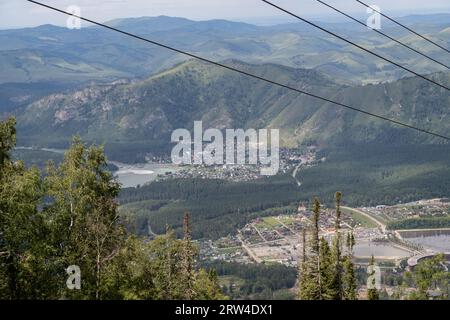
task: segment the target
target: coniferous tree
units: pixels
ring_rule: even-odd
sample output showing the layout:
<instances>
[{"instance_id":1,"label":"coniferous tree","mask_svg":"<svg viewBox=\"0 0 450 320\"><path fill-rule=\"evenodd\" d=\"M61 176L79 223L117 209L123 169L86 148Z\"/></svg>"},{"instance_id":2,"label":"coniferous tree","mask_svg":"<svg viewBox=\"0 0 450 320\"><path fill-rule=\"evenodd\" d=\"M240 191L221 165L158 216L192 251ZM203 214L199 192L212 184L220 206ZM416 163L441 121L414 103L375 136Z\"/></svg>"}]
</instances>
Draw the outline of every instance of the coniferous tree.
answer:
<instances>
[{"instance_id":1,"label":"coniferous tree","mask_svg":"<svg viewBox=\"0 0 450 320\"><path fill-rule=\"evenodd\" d=\"M195 295L193 298L196 300L226 300L229 298L223 294L221 289L219 283L216 271L212 269L208 271L201 269L196 273L194 284L193 282Z\"/></svg>"},{"instance_id":2,"label":"coniferous tree","mask_svg":"<svg viewBox=\"0 0 450 320\"><path fill-rule=\"evenodd\" d=\"M307 252L306 233L306 229L302 227L302 249L301 260L298 269L299 287L298 294L298 298L302 300L306 300L307 296L306 298L305 292L306 294L309 278L308 279L307 258Z\"/></svg>"},{"instance_id":3,"label":"coniferous tree","mask_svg":"<svg viewBox=\"0 0 450 320\"><path fill-rule=\"evenodd\" d=\"M188 212L185 212L183 219L183 227L184 233L182 251L182 256L181 260L182 266L181 274L183 278L182 280L183 288L183 294L186 299L191 299L194 295L194 278L193 273L195 258L196 253L195 252L192 243L190 225L190 217Z\"/></svg>"},{"instance_id":4,"label":"coniferous tree","mask_svg":"<svg viewBox=\"0 0 450 320\"><path fill-rule=\"evenodd\" d=\"M355 243L353 232L352 231L347 234L346 246L347 248L347 253L344 258L343 267L343 286L344 290L343 294L343 298L347 300L357 300L357 285L355 272L354 268L353 257L353 250Z\"/></svg>"},{"instance_id":5,"label":"coniferous tree","mask_svg":"<svg viewBox=\"0 0 450 320\"><path fill-rule=\"evenodd\" d=\"M303 251L299 267L299 299L306 300L316 300L327 299L340 300L345 299L352 300L356 300L356 277L352 260L353 256L353 248L355 244L353 233L349 233L347 244L348 254L344 257L342 256L340 231L341 211L340 207L342 195L338 192L336 195L336 219L335 224L336 234L333 240L333 246L331 249L327 240L319 237L320 201L316 198L314 199L312 220L311 235L309 242L305 242L305 233L303 233Z\"/></svg>"},{"instance_id":6,"label":"coniferous tree","mask_svg":"<svg viewBox=\"0 0 450 320\"><path fill-rule=\"evenodd\" d=\"M46 236L43 223L43 217L38 208L42 203L42 185L38 169L27 169L21 161L13 162L10 153L15 146L16 141L15 118L10 118L0 124L0 298L13 299L22 299L33 298L37 299L52 298L51 291L52 284L51 280L51 271L46 263L46 247L43 242Z\"/></svg>"},{"instance_id":7,"label":"coniferous tree","mask_svg":"<svg viewBox=\"0 0 450 320\"><path fill-rule=\"evenodd\" d=\"M336 209L335 232L335 236L333 240L332 260L333 268L333 275L330 292L333 300L342 300L344 294L343 291L342 275L343 273L342 263L341 244L341 232L340 234L341 226L341 203L342 195L340 192L336 192L335 197Z\"/></svg>"},{"instance_id":8,"label":"coniferous tree","mask_svg":"<svg viewBox=\"0 0 450 320\"><path fill-rule=\"evenodd\" d=\"M107 265L106 276L106 291L102 296L103 299L124 300L149 300L156 299L157 295L155 287L155 271L150 260L151 256L151 246L149 242L132 235L128 237L124 245L111 263Z\"/></svg>"},{"instance_id":9,"label":"coniferous tree","mask_svg":"<svg viewBox=\"0 0 450 320\"><path fill-rule=\"evenodd\" d=\"M16 131L15 127L16 123L15 119L11 117L6 120L0 122L0 169L1 167L0 175L4 175L4 171L5 167L10 161L11 154L10 153L16 144Z\"/></svg>"},{"instance_id":10,"label":"coniferous tree","mask_svg":"<svg viewBox=\"0 0 450 320\"><path fill-rule=\"evenodd\" d=\"M158 300L181 300L185 299L184 285L183 282L185 278L182 274L182 257L181 253L183 249L183 241L176 239L175 234L172 229L168 228L166 234L158 237L149 243L149 253L150 259L149 261L153 276L153 285L155 290L153 299Z\"/></svg>"},{"instance_id":11,"label":"coniferous tree","mask_svg":"<svg viewBox=\"0 0 450 320\"><path fill-rule=\"evenodd\" d=\"M306 263L307 258L306 253L306 229L304 228L302 228L302 265L305 265Z\"/></svg>"},{"instance_id":12,"label":"coniferous tree","mask_svg":"<svg viewBox=\"0 0 450 320\"><path fill-rule=\"evenodd\" d=\"M333 256L328 242L323 236L320 240L320 273L320 287L321 291L320 298L326 300L331 300L335 299L335 293L334 289L333 282L335 275L335 265L333 261Z\"/></svg>"},{"instance_id":13,"label":"coniferous tree","mask_svg":"<svg viewBox=\"0 0 450 320\"><path fill-rule=\"evenodd\" d=\"M304 269L301 276L300 288L300 292L299 296L301 300L321 300L323 292L320 270L320 251L319 228L319 221L321 206L318 199L314 198L313 206L312 225L310 234L309 247L306 251L306 259Z\"/></svg>"}]
</instances>

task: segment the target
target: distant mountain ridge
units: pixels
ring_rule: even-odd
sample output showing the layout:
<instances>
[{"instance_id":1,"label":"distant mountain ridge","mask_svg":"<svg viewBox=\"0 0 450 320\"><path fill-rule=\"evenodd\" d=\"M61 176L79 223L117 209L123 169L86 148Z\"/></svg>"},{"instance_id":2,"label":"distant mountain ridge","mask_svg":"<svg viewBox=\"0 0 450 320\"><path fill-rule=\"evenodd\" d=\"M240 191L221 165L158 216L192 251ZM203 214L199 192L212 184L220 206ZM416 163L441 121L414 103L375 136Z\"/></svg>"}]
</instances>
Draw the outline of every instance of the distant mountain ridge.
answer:
<instances>
[{"instance_id":1,"label":"distant mountain ridge","mask_svg":"<svg viewBox=\"0 0 450 320\"><path fill-rule=\"evenodd\" d=\"M80 31L49 25L34 28L0 30L0 84L6 84L18 93L14 96L5 96L0 92L0 111L20 107L50 92L58 92L61 86L69 87L85 86L91 82L107 83L113 80L143 78L171 67L188 58L99 27L83 27ZM251 63L272 63L306 69L313 69L327 74L340 82L348 84L373 83L396 80L409 74L304 24L297 23L265 27L223 20L197 21L161 16L114 20L107 23L124 30L216 60L236 59ZM426 74L441 71L439 66L405 49L354 23L324 23L319 23L392 59L403 63L418 72ZM450 35L448 31L450 15L406 17L404 19L420 32L437 37L442 45L450 47ZM420 39L399 28L387 23L383 25L383 31L402 40L436 58L450 64L446 53L427 45ZM27 93L21 90L23 83L32 83L37 87L42 83L58 82L60 86L53 89L49 86L24 99Z\"/></svg>"},{"instance_id":2,"label":"distant mountain ridge","mask_svg":"<svg viewBox=\"0 0 450 320\"><path fill-rule=\"evenodd\" d=\"M49 144L70 140L73 135L81 135L85 140L109 143L119 142L132 144L147 141L165 141L169 146L169 136L175 128L192 128L194 120L202 120L205 127L220 128L260 128L269 127L281 129L282 145L292 147L301 144L329 144L370 142L389 143L442 142L411 130L397 127L355 112L229 71L197 61L188 61L146 79L124 84L93 86L63 94L53 94L28 105L24 110L18 113L19 140L34 143ZM338 84L325 75L313 70L298 69L272 64L255 65L233 60L224 62L240 69L284 83L324 97L443 134L450 134L450 98L447 92L414 77L383 84L351 87ZM440 73L433 76L436 80L450 85L450 73Z\"/></svg>"}]
</instances>

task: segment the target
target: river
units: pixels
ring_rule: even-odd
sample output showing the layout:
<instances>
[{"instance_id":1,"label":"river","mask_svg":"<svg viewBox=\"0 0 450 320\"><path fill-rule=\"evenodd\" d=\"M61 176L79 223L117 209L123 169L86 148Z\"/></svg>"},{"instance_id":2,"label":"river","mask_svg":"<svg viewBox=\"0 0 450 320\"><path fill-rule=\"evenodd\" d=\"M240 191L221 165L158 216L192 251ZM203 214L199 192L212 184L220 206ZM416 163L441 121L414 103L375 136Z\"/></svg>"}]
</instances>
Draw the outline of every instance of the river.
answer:
<instances>
[{"instance_id":1,"label":"river","mask_svg":"<svg viewBox=\"0 0 450 320\"><path fill-rule=\"evenodd\" d=\"M135 187L139 185L143 185L150 182L154 181L159 175L164 175L171 172L175 172L180 169L178 166L171 164L158 164L154 163L136 164L130 165L112 161L109 163L113 164L120 169L114 173L117 177L123 188Z\"/></svg>"},{"instance_id":2,"label":"river","mask_svg":"<svg viewBox=\"0 0 450 320\"><path fill-rule=\"evenodd\" d=\"M109 161L109 163L113 164L119 168L119 170L113 173L121 184L123 188L136 187L153 181L160 175L164 175L171 172L175 172L180 169L178 166L171 164L146 163L138 164L133 164L133 165L121 163L119 162ZM17 150L37 150L60 154L64 153L67 150L60 149L44 148L22 147L16 147Z\"/></svg>"},{"instance_id":3,"label":"river","mask_svg":"<svg viewBox=\"0 0 450 320\"><path fill-rule=\"evenodd\" d=\"M371 257L372 255L377 258L385 257L386 258L405 258L411 256L410 252L400 248L390 243L376 243L369 241L358 241L354 249L355 256L360 257Z\"/></svg>"},{"instance_id":4,"label":"river","mask_svg":"<svg viewBox=\"0 0 450 320\"><path fill-rule=\"evenodd\" d=\"M438 229L436 230L419 230L401 231L401 235L405 240L422 246L423 248L432 250L438 252L450 252L450 229L444 229L442 230Z\"/></svg>"}]
</instances>

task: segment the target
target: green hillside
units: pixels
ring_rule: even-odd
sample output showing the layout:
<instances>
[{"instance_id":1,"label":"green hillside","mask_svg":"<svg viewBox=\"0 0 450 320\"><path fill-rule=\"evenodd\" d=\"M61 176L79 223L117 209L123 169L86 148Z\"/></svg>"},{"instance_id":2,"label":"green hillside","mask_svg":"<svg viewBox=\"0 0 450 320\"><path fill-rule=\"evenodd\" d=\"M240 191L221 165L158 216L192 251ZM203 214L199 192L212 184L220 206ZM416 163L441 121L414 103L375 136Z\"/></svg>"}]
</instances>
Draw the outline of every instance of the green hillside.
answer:
<instances>
[{"instance_id":1,"label":"green hillside","mask_svg":"<svg viewBox=\"0 0 450 320\"><path fill-rule=\"evenodd\" d=\"M280 128L282 145L290 147L311 143L322 145L369 142L390 143L443 142L411 130L397 127L385 122L309 97L226 70L195 61L188 61L143 80L123 84L97 85L64 94L53 94L36 101L18 113L19 143L28 145L60 146L68 142L73 135L79 135L86 140L113 145L120 149L122 144L128 144L129 150L139 153L170 146L170 133L176 128L192 128L194 120L203 120L205 128ZM233 60L226 63L258 75L265 77L375 113L443 134L450 134L449 108L450 104L448 93L415 77L384 84L351 87L338 85L326 76L313 70L297 69L271 64L253 65ZM438 81L448 85L450 81L450 73L440 73L432 76Z\"/></svg>"}]
</instances>

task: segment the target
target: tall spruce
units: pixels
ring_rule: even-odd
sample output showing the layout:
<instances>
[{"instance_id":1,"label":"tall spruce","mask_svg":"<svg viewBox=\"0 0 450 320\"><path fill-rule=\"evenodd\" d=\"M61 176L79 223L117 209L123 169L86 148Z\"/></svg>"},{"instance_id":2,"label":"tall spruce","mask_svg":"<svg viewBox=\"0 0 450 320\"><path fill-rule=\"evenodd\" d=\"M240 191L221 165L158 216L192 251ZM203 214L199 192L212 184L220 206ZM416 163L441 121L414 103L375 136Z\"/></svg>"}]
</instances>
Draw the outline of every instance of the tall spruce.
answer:
<instances>
[{"instance_id":1,"label":"tall spruce","mask_svg":"<svg viewBox=\"0 0 450 320\"><path fill-rule=\"evenodd\" d=\"M42 185L38 169L27 169L21 161L12 161L11 152L15 146L16 140L15 118L10 118L5 121L0 121L0 299L37 299L54 298L49 287L54 287L54 282L51 282L52 276L47 263L47 248L44 242L47 235L44 229L43 216L39 209L42 204Z\"/></svg>"},{"instance_id":2,"label":"tall spruce","mask_svg":"<svg viewBox=\"0 0 450 320\"><path fill-rule=\"evenodd\" d=\"M342 278L343 270L342 265L341 242L341 205L342 195L340 192L336 192L335 197L336 214L335 227L335 236L333 240L332 258L333 270L333 274L330 291L333 300L342 300L344 295L343 288Z\"/></svg>"},{"instance_id":3,"label":"tall spruce","mask_svg":"<svg viewBox=\"0 0 450 320\"><path fill-rule=\"evenodd\" d=\"M185 279L182 273L183 267L183 259L182 254L184 245L182 240L176 239L174 231L170 228L167 228L166 234L155 238L154 240L149 243L149 256L150 270L152 270L153 278L152 280L154 289L154 294L153 299L158 300L185 300L185 288L184 283Z\"/></svg>"},{"instance_id":4,"label":"tall spruce","mask_svg":"<svg viewBox=\"0 0 450 320\"><path fill-rule=\"evenodd\" d=\"M303 300L321 300L325 299L340 300L345 299L352 300L356 300L356 279L353 261L353 248L355 244L353 233L348 234L347 249L347 254L344 258L342 252L341 229L341 202L342 196L340 192L335 193L336 205L336 216L335 225L336 233L333 239L331 249L327 240L323 237L319 238L319 222L321 206L319 200L315 197L313 205L313 212L311 220L312 224L310 232L311 236L307 244L305 238L305 232L302 233L303 249L298 271L299 275L299 298Z\"/></svg>"},{"instance_id":5,"label":"tall spruce","mask_svg":"<svg viewBox=\"0 0 450 320\"><path fill-rule=\"evenodd\" d=\"M354 268L355 269L353 261L353 252L355 243L355 239L352 230L347 234L346 245L347 253L345 257L344 256L343 267L344 271L343 276L343 282L344 294L343 298L346 300L357 300L357 282Z\"/></svg>"},{"instance_id":6,"label":"tall spruce","mask_svg":"<svg viewBox=\"0 0 450 320\"><path fill-rule=\"evenodd\" d=\"M307 258L306 253L306 245L307 247L306 240L306 228L302 228L302 265L305 265L306 263Z\"/></svg>"},{"instance_id":7,"label":"tall spruce","mask_svg":"<svg viewBox=\"0 0 450 320\"><path fill-rule=\"evenodd\" d=\"M321 300L323 292L321 275L320 272L320 250L319 227L319 222L321 206L318 198L314 198L313 205L313 210L311 231L310 232L311 236L308 243L309 247L306 251L306 259L301 276L299 298L302 300Z\"/></svg>"},{"instance_id":8,"label":"tall spruce","mask_svg":"<svg viewBox=\"0 0 450 320\"><path fill-rule=\"evenodd\" d=\"M335 293L333 285L335 265L333 262L333 257L328 241L323 237L321 237L320 242L320 253L319 257L320 264L319 268L320 280L320 291L321 289L320 299L327 300L331 300L335 299Z\"/></svg>"},{"instance_id":9,"label":"tall spruce","mask_svg":"<svg viewBox=\"0 0 450 320\"><path fill-rule=\"evenodd\" d=\"M298 294L298 298L301 300L306 300L306 296L305 295L308 280L307 266L306 261L307 263L307 252L306 233L306 229L304 226L302 229L302 246L301 244L302 251L301 258L298 269L299 289Z\"/></svg>"},{"instance_id":10,"label":"tall spruce","mask_svg":"<svg viewBox=\"0 0 450 320\"><path fill-rule=\"evenodd\" d=\"M183 279L182 281L184 298L189 300L193 298L194 294L194 266L196 253L192 243L191 235L190 222L190 217L188 212L185 212L183 219L183 228L184 232L182 249L181 256L182 269L181 272Z\"/></svg>"}]
</instances>

